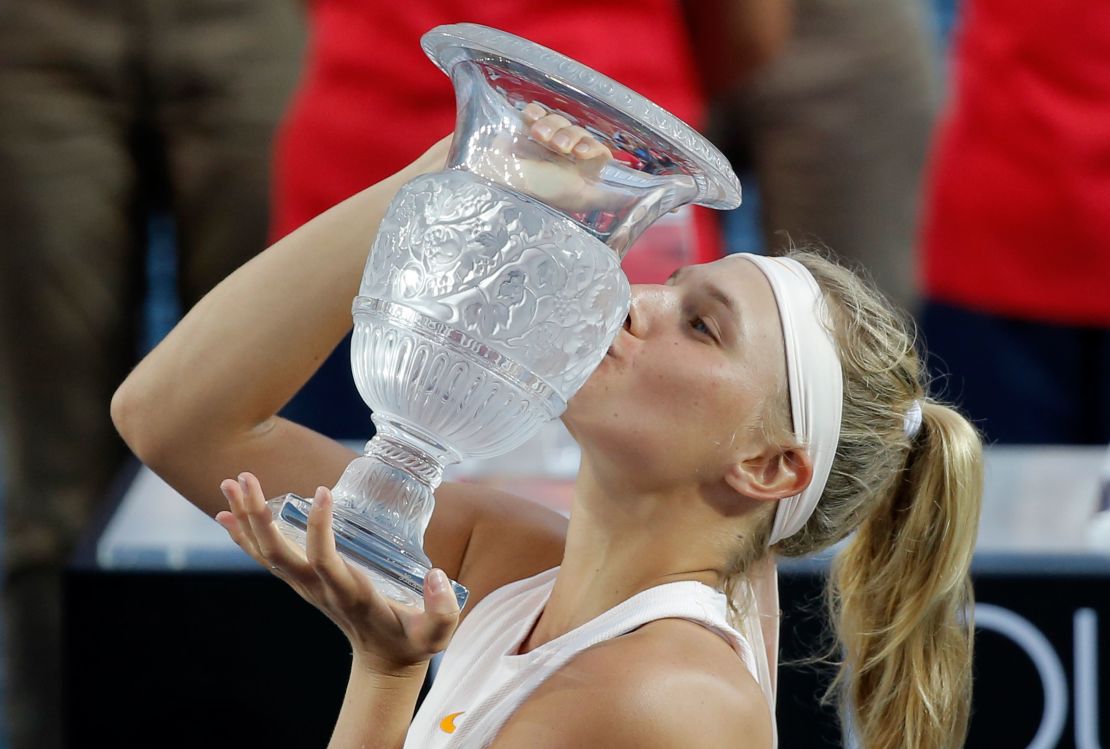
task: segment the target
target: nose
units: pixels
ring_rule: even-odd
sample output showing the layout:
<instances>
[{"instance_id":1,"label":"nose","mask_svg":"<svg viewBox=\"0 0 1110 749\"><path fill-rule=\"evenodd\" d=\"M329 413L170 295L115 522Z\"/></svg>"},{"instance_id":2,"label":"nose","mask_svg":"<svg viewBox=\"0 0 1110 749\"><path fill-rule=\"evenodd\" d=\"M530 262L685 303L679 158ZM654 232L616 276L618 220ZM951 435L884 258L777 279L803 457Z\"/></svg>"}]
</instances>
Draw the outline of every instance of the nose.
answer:
<instances>
[{"instance_id":1,"label":"nose","mask_svg":"<svg viewBox=\"0 0 1110 749\"><path fill-rule=\"evenodd\" d=\"M629 317L630 321L629 332L637 338L645 338L661 328L665 322L677 316L679 311L679 302L676 289L671 285L631 285L631 299Z\"/></svg>"}]
</instances>

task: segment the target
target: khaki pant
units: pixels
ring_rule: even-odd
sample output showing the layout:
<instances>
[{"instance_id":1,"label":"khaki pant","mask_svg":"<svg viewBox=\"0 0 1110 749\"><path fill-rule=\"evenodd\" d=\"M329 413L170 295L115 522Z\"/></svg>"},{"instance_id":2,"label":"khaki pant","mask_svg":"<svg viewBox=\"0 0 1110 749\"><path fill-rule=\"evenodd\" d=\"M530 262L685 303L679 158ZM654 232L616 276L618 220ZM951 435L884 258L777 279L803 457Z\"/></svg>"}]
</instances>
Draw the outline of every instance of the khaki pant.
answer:
<instances>
[{"instance_id":1,"label":"khaki pant","mask_svg":"<svg viewBox=\"0 0 1110 749\"><path fill-rule=\"evenodd\" d=\"M928 5L914 0L796 0L792 35L779 55L745 87L717 103L712 114L711 134L738 166L749 165L755 170L762 202L762 222L769 253L783 250L790 242L821 241L852 266L862 266L895 303L913 312L918 300L914 259L923 168L937 104L939 69L923 14Z\"/></svg>"},{"instance_id":2,"label":"khaki pant","mask_svg":"<svg viewBox=\"0 0 1110 749\"><path fill-rule=\"evenodd\" d=\"M11 749L53 749L60 746L60 572L127 452L109 420L109 398L134 364L143 302L147 222L152 210L166 210L174 216L179 256L179 293L186 309L228 273L266 246L271 136L298 74L304 26L296 0L36 0L0 3L0 417L7 450L5 628Z\"/></svg>"}]
</instances>

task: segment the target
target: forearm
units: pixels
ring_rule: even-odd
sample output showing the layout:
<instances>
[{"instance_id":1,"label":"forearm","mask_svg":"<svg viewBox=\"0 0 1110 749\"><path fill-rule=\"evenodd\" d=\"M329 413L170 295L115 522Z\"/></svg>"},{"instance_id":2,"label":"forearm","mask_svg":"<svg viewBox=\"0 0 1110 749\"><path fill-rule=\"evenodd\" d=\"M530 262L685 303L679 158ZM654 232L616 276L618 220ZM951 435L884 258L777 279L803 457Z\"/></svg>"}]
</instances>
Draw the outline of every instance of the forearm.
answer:
<instances>
[{"instance_id":1,"label":"forearm","mask_svg":"<svg viewBox=\"0 0 1110 749\"><path fill-rule=\"evenodd\" d=\"M328 749L398 749L403 746L427 668L427 663L404 674L383 676L360 665L357 660L353 665L341 710Z\"/></svg>"},{"instance_id":2,"label":"forearm","mask_svg":"<svg viewBox=\"0 0 1110 749\"><path fill-rule=\"evenodd\" d=\"M239 268L196 304L162 342L136 367L117 393L113 408L122 400L142 413L142 423L130 425L147 440L156 440L171 432L184 439L201 438L211 428L246 429L273 415L302 386L351 326L350 306L367 252L394 185L389 179L355 195L297 230Z\"/></svg>"}]
</instances>

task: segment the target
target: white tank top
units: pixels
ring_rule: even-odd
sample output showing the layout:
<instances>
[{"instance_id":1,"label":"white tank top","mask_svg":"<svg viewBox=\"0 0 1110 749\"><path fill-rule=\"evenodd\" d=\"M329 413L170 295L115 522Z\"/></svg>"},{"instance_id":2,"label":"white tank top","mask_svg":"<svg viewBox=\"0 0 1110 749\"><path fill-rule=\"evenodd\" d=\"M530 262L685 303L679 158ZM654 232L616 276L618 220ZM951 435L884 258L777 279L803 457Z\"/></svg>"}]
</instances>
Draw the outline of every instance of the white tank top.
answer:
<instances>
[{"instance_id":1,"label":"white tank top","mask_svg":"<svg viewBox=\"0 0 1110 749\"><path fill-rule=\"evenodd\" d=\"M640 592L579 627L525 654L515 654L545 607L558 573L557 567L497 589L482 599L459 627L443 656L433 684L410 726L403 749L480 749L487 746L512 714L537 687L581 651L661 618L682 618L701 624L725 639L759 681L754 651L745 638L727 622L727 600L724 594L697 581L682 581L665 584Z\"/></svg>"}]
</instances>

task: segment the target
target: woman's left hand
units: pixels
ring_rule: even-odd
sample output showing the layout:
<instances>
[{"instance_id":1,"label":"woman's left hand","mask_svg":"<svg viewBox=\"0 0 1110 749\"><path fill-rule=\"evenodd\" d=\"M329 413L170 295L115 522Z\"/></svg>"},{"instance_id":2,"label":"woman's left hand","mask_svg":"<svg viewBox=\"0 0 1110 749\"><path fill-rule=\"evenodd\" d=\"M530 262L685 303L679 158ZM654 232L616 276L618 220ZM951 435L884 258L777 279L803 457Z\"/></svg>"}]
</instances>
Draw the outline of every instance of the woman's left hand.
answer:
<instances>
[{"instance_id":1,"label":"woman's left hand","mask_svg":"<svg viewBox=\"0 0 1110 749\"><path fill-rule=\"evenodd\" d=\"M445 649L457 626L460 612L455 596L442 570L434 570L424 579L424 611L389 600L375 589L369 577L337 554L332 527L332 496L325 486L317 489L308 520L306 551L286 539L275 524L258 480L250 473L242 473L237 481L228 478L219 485L232 510L219 512L215 518L240 547L331 619L346 635L352 646L356 664L383 675L407 675L423 665L434 654ZM442 586L436 586L436 576L442 576Z\"/></svg>"}]
</instances>

